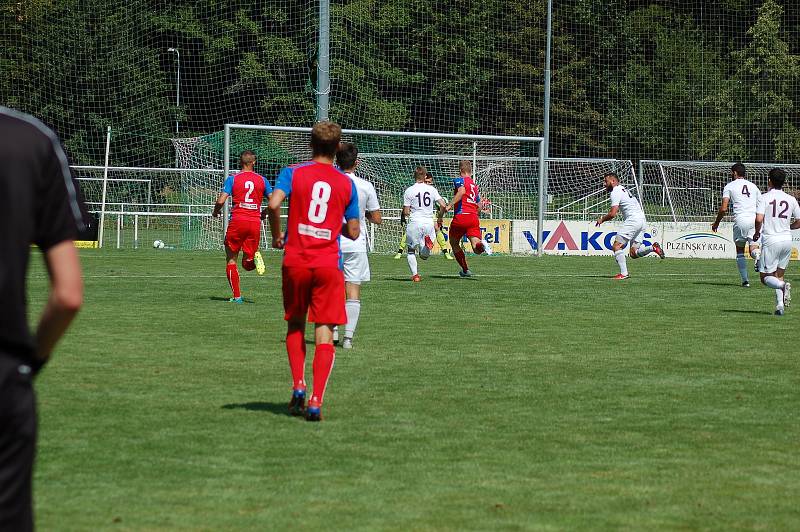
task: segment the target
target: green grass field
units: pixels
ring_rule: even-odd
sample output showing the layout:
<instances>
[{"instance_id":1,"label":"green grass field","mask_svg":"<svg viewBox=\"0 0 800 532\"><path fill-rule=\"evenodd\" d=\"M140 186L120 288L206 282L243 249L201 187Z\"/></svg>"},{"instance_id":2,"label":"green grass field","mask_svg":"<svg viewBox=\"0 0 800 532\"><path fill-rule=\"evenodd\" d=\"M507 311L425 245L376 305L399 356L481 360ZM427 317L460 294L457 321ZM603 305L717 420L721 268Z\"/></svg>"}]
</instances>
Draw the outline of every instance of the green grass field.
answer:
<instances>
[{"instance_id":1,"label":"green grass field","mask_svg":"<svg viewBox=\"0 0 800 532\"><path fill-rule=\"evenodd\" d=\"M617 272L613 258L471 258L474 280L457 279L455 263L437 257L421 264L422 284L410 283L405 260L373 256L373 281L364 287L361 319L353 351L338 350L320 425L285 415L291 384L284 343L278 254L267 255L268 275L242 274L245 305L230 305L222 253L146 250L124 252L87 250L81 254L86 276L85 307L38 382L41 433L35 481L36 516L40 530L592 530L800 529L800 367L797 337L800 309L790 308L785 317L773 317L774 293L755 282L749 290L740 287L734 261L629 260L632 278L621 283L608 278ZM42 306L46 292L46 277L37 255L30 278L32 316ZM792 263L787 279L799 280L800 263Z\"/></svg>"}]
</instances>

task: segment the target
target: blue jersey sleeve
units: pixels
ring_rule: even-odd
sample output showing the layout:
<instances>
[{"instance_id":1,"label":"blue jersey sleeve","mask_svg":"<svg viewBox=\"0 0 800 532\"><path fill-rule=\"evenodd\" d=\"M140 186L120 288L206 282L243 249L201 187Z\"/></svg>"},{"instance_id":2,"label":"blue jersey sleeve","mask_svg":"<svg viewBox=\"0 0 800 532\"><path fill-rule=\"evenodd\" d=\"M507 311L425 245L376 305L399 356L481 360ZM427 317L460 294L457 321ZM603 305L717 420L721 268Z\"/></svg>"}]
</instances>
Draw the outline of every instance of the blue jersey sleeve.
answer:
<instances>
[{"instance_id":1,"label":"blue jersey sleeve","mask_svg":"<svg viewBox=\"0 0 800 532\"><path fill-rule=\"evenodd\" d=\"M271 185L268 180L264 177L262 176L263 181L264 179L264 184L265 188L264 195L266 196L272 193L273 189Z\"/></svg>"},{"instance_id":2,"label":"blue jersey sleeve","mask_svg":"<svg viewBox=\"0 0 800 532\"><path fill-rule=\"evenodd\" d=\"M453 179L453 188L457 190L459 188L463 186L464 186L464 180L462 177L458 177Z\"/></svg>"},{"instance_id":3,"label":"blue jersey sleeve","mask_svg":"<svg viewBox=\"0 0 800 532\"><path fill-rule=\"evenodd\" d=\"M347 220L360 218L358 196L357 189L355 183L350 179L351 185L351 197L344 214L344 218Z\"/></svg>"},{"instance_id":4,"label":"blue jersey sleeve","mask_svg":"<svg viewBox=\"0 0 800 532\"><path fill-rule=\"evenodd\" d=\"M287 197L291 194L292 184L293 170L288 167L284 167L280 172L277 178L275 188L283 191Z\"/></svg>"},{"instance_id":5,"label":"blue jersey sleeve","mask_svg":"<svg viewBox=\"0 0 800 532\"><path fill-rule=\"evenodd\" d=\"M233 186L234 182L234 176L230 175L225 180L223 185L222 192L227 193L229 196L232 195Z\"/></svg>"}]
</instances>

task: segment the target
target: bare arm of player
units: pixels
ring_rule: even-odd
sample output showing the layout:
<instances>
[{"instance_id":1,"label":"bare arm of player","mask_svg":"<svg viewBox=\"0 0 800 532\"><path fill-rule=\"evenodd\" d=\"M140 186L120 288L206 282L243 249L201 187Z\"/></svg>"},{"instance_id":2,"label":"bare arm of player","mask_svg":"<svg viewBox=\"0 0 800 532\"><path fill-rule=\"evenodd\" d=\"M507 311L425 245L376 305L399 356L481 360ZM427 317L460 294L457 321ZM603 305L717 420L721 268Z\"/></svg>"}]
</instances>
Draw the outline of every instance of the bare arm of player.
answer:
<instances>
[{"instance_id":1,"label":"bare arm of player","mask_svg":"<svg viewBox=\"0 0 800 532\"><path fill-rule=\"evenodd\" d=\"M717 232L720 223L722 219L728 211L729 203L729 198L725 197L727 198L723 198L721 205L719 208L716 218L711 227L713 232Z\"/></svg>"},{"instance_id":2,"label":"bare arm of player","mask_svg":"<svg viewBox=\"0 0 800 532\"><path fill-rule=\"evenodd\" d=\"M466 190L464 186L460 186L457 190L453 198L450 203L446 205L446 210L451 210L461 199L465 195Z\"/></svg>"},{"instance_id":3,"label":"bare arm of player","mask_svg":"<svg viewBox=\"0 0 800 532\"><path fill-rule=\"evenodd\" d=\"M758 241L760 234L761 229L763 225L764 218L764 214L756 214L755 223L755 229L753 237L753 242Z\"/></svg>"},{"instance_id":4,"label":"bare arm of player","mask_svg":"<svg viewBox=\"0 0 800 532\"><path fill-rule=\"evenodd\" d=\"M380 210L370 211L366 213L366 218L372 223L379 225L382 223L382 214Z\"/></svg>"},{"instance_id":5,"label":"bare arm of player","mask_svg":"<svg viewBox=\"0 0 800 532\"><path fill-rule=\"evenodd\" d=\"M600 226L603 222L609 221L613 219L617 216L619 210L619 206L612 206L608 213L600 217L596 222L596 226Z\"/></svg>"},{"instance_id":6,"label":"bare arm of player","mask_svg":"<svg viewBox=\"0 0 800 532\"><path fill-rule=\"evenodd\" d=\"M35 355L42 365L49 359L53 349L63 335L82 306L83 298L83 284L80 264L77 251L72 241L64 241L52 247L45 252L44 257L50 279L50 293L46 305L41 314L36 332L37 351Z\"/></svg>"},{"instance_id":7,"label":"bare arm of player","mask_svg":"<svg viewBox=\"0 0 800 532\"><path fill-rule=\"evenodd\" d=\"M268 211L268 207L264 207L261 212L260 217L261 220L264 220L267 216ZM267 195L267 204L272 195L272 193L271 193Z\"/></svg>"},{"instance_id":8,"label":"bare arm of player","mask_svg":"<svg viewBox=\"0 0 800 532\"><path fill-rule=\"evenodd\" d=\"M213 217L218 217L220 214L228 198L228 194L225 192L221 192L218 197L214 206L212 214Z\"/></svg>"},{"instance_id":9,"label":"bare arm of player","mask_svg":"<svg viewBox=\"0 0 800 532\"><path fill-rule=\"evenodd\" d=\"M355 218L346 221L342 228L342 235L352 240L358 239L360 232L360 223L359 219Z\"/></svg>"},{"instance_id":10,"label":"bare arm of player","mask_svg":"<svg viewBox=\"0 0 800 532\"><path fill-rule=\"evenodd\" d=\"M280 215L281 205L286 196L284 191L280 189L275 189L271 195L270 195L267 208L269 221L270 231L272 235L272 246L276 249L282 249L284 244L284 234L281 230L281 224Z\"/></svg>"},{"instance_id":11,"label":"bare arm of player","mask_svg":"<svg viewBox=\"0 0 800 532\"><path fill-rule=\"evenodd\" d=\"M443 217L445 213L446 213L448 209L446 204L442 198L437 201L439 208L437 211L437 224L440 229L443 222Z\"/></svg>"}]
</instances>

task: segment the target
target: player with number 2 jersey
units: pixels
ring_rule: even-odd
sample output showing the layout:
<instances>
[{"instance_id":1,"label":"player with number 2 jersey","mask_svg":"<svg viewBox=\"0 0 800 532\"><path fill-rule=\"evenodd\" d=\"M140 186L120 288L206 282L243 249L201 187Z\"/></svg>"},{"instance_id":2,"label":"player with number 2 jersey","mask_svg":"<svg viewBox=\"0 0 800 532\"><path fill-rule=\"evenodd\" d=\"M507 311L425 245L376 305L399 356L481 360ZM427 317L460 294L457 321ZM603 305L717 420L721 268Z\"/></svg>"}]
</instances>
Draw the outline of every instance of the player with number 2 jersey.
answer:
<instances>
[{"instance_id":1,"label":"player with number 2 jersey","mask_svg":"<svg viewBox=\"0 0 800 532\"><path fill-rule=\"evenodd\" d=\"M344 276L341 269L339 240L340 234L355 241L361 232L357 190L352 180L333 165L341 136L341 128L336 123L324 121L313 126L311 137L312 161L281 169L268 209L274 248L284 248L282 279L285 319L288 323L286 342L293 382L293 392L288 411L293 415L305 415L308 421L319 421L325 389L334 363L333 326L346 323ZM306 408L305 357L305 319L315 322L315 351L313 365L313 389ZM289 197L289 214L285 233L281 231L280 212L282 201Z\"/></svg>"},{"instance_id":2,"label":"player with number 2 jersey","mask_svg":"<svg viewBox=\"0 0 800 532\"><path fill-rule=\"evenodd\" d=\"M452 210L454 214L449 230L449 241L456 260L462 269L458 274L462 277L469 277L473 274L469 269L461 243L462 238L466 235L469 240L474 252L478 254L484 253L491 254L491 249L481 238L479 214L481 200L478 187L472 179L472 162L463 159L459 166L460 176L453 180L454 196L450 203L446 206L448 211Z\"/></svg>"},{"instance_id":3,"label":"player with number 2 jersey","mask_svg":"<svg viewBox=\"0 0 800 532\"><path fill-rule=\"evenodd\" d=\"M233 295L231 302L242 303L239 274L236 264L239 252L243 250L242 267L248 271L256 269L258 274L263 275L265 271L265 265L259 250L260 234L262 214L261 207L263 198L272 194L272 187L264 177L254 172L256 157L254 152L247 150L240 155L241 172L227 177L214 207L213 217L219 216L228 198L231 197L233 205L225 237L226 261L227 259L226 273Z\"/></svg>"}]
</instances>

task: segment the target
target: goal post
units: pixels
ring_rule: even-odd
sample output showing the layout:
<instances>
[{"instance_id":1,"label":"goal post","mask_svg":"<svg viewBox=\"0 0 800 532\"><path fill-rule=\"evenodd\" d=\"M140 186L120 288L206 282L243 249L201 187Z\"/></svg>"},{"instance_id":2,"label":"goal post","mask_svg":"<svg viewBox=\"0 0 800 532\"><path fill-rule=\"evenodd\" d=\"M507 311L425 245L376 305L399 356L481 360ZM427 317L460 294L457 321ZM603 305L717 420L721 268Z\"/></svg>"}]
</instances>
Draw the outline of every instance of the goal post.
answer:
<instances>
[{"instance_id":1,"label":"goal post","mask_svg":"<svg viewBox=\"0 0 800 532\"><path fill-rule=\"evenodd\" d=\"M542 137L489 135L350 129L342 129L342 140L355 143L359 150L358 174L372 182L378 192L386 222L378 229L370 228L370 234L375 234L372 250L380 252L394 251L402 233L399 222L403 190L413 183L412 175L415 167L424 166L434 175L434 185L447 197L450 192L449 178L458 177L458 167L461 160L473 161L473 176L482 193L504 218L536 219L541 233L546 207L545 196L539 192L545 189L546 171ZM310 127L226 124L223 135L223 176L229 176L235 167L236 154L246 148L256 152L259 172L271 179L282 166L310 159Z\"/></svg>"},{"instance_id":2,"label":"goal post","mask_svg":"<svg viewBox=\"0 0 800 532\"><path fill-rule=\"evenodd\" d=\"M654 215L648 211L648 218L677 222L686 222L712 220L719 207L723 188L731 180L731 168L735 161L690 161L642 160L639 164L639 174L645 197L650 205L654 206L658 214ZM756 162L744 162L748 179L753 182L763 191L767 191L767 179L770 169L778 167L783 169L788 173L784 189L793 195L800 196L800 164L787 164Z\"/></svg>"}]
</instances>

